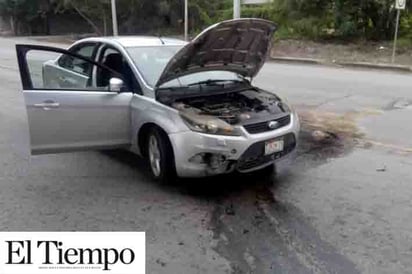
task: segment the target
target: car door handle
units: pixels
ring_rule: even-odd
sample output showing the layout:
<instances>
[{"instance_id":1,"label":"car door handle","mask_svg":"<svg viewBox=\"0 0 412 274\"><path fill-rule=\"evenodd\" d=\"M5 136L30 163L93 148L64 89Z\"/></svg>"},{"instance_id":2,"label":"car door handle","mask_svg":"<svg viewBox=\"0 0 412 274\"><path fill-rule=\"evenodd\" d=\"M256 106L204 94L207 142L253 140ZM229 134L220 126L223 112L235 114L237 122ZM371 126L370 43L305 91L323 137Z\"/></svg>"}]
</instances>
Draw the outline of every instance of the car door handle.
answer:
<instances>
[{"instance_id":1,"label":"car door handle","mask_svg":"<svg viewBox=\"0 0 412 274\"><path fill-rule=\"evenodd\" d=\"M51 109L60 107L60 104L58 102L50 101L44 101L46 102L34 104L34 107L39 108L43 108L45 110L49 110Z\"/></svg>"}]
</instances>

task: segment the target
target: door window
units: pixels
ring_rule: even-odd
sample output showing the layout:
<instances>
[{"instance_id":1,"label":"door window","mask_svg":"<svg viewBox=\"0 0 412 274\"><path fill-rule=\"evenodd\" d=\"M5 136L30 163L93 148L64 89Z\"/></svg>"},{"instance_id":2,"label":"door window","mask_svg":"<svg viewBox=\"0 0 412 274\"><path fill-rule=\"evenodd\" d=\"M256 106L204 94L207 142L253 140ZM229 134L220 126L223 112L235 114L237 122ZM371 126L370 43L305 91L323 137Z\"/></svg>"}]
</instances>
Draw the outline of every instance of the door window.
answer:
<instances>
[{"instance_id":1,"label":"door window","mask_svg":"<svg viewBox=\"0 0 412 274\"><path fill-rule=\"evenodd\" d=\"M98 58L99 62L122 75L126 85L133 91L137 93L141 92L140 86L137 81L133 72L128 62L118 50L113 48L109 46L104 46ZM96 80L95 82L97 87L106 86L108 82L113 76L111 72L104 70L98 68L96 72Z\"/></svg>"},{"instance_id":2,"label":"door window","mask_svg":"<svg viewBox=\"0 0 412 274\"><path fill-rule=\"evenodd\" d=\"M58 62L59 66L72 71L86 75L90 73L92 67L90 63L84 60L67 55L64 55L59 58ZM69 51L82 56L86 57L90 59L94 59L95 52L96 46L95 44L82 44L77 46L70 50Z\"/></svg>"},{"instance_id":3,"label":"door window","mask_svg":"<svg viewBox=\"0 0 412 274\"><path fill-rule=\"evenodd\" d=\"M19 64L24 87L25 90L35 89L54 90L68 90L91 91L109 91L109 81L103 85L97 86L93 84L92 71L98 70L102 73L109 74L113 77L124 79L122 75L110 69L106 69L103 65L87 59L87 57L61 49L39 46L32 47L29 49L25 49L24 46L19 46L18 50L19 58ZM67 62L74 65L67 67ZM63 61L63 66L60 65Z\"/></svg>"}]
</instances>

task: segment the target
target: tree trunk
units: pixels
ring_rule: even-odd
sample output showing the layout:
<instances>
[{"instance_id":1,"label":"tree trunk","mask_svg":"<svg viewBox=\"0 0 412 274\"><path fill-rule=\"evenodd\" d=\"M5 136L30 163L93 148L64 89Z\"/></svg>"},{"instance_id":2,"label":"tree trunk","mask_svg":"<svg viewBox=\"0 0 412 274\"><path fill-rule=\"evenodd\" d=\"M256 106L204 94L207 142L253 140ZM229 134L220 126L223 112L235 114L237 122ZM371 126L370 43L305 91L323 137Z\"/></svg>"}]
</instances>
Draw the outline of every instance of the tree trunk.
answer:
<instances>
[{"instance_id":1,"label":"tree trunk","mask_svg":"<svg viewBox=\"0 0 412 274\"><path fill-rule=\"evenodd\" d=\"M103 20L104 32L104 36L107 36L108 32L107 31L107 19L105 10L103 10Z\"/></svg>"},{"instance_id":2,"label":"tree trunk","mask_svg":"<svg viewBox=\"0 0 412 274\"><path fill-rule=\"evenodd\" d=\"M51 10L50 5L51 7L50 0L46 0L46 8L44 24L44 30L46 34L46 35L50 35L50 16Z\"/></svg>"},{"instance_id":3,"label":"tree trunk","mask_svg":"<svg viewBox=\"0 0 412 274\"><path fill-rule=\"evenodd\" d=\"M17 30L15 20L13 15L11 15L10 18L10 27L13 34L17 36Z\"/></svg>"},{"instance_id":4,"label":"tree trunk","mask_svg":"<svg viewBox=\"0 0 412 274\"><path fill-rule=\"evenodd\" d=\"M97 35L101 36L102 34L100 30L94 22L82 12L79 8L72 4L73 7L78 14L92 27L94 31Z\"/></svg>"},{"instance_id":5,"label":"tree trunk","mask_svg":"<svg viewBox=\"0 0 412 274\"><path fill-rule=\"evenodd\" d=\"M50 24L49 15L50 17L49 13L46 13L46 15L44 19L44 31L46 35L50 35Z\"/></svg>"}]
</instances>

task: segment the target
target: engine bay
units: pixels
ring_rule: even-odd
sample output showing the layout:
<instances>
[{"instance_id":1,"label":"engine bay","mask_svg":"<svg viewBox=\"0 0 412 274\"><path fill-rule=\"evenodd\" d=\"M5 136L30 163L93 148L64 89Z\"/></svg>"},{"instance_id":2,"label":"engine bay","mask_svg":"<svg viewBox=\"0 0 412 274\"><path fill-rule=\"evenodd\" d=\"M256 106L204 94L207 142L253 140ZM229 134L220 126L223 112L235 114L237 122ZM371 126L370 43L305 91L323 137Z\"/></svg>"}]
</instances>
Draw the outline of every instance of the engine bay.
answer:
<instances>
[{"instance_id":1,"label":"engine bay","mask_svg":"<svg viewBox=\"0 0 412 274\"><path fill-rule=\"evenodd\" d=\"M245 91L233 92L203 96L188 98L177 99L170 105L174 108L180 111L188 113L194 113L198 115L206 115L216 117L232 125L245 123L249 121L260 120L275 114L283 113L289 111L277 96L273 94L259 90L250 89Z\"/></svg>"}]
</instances>

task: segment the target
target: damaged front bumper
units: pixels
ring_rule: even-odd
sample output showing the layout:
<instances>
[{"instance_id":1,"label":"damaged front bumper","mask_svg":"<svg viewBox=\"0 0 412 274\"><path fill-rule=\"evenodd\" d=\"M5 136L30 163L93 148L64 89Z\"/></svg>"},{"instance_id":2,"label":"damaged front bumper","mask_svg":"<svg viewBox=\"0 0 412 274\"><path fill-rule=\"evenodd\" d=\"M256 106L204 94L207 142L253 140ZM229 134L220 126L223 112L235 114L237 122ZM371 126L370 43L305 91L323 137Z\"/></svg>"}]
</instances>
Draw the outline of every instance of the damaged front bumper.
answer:
<instances>
[{"instance_id":1,"label":"damaged front bumper","mask_svg":"<svg viewBox=\"0 0 412 274\"><path fill-rule=\"evenodd\" d=\"M291 153L296 147L300 127L298 118L296 114L291 114L291 123L284 127L272 131L256 134L251 134L241 127L242 136L225 136L205 134L192 131L188 131L170 134L169 137L173 147L177 174L181 177L201 177L229 173L236 170L240 172L251 172L265 167L272 164L278 160ZM278 139L284 141L284 146L282 151L269 155L264 155L265 142Z\"/></svg>"}]
</instances>

